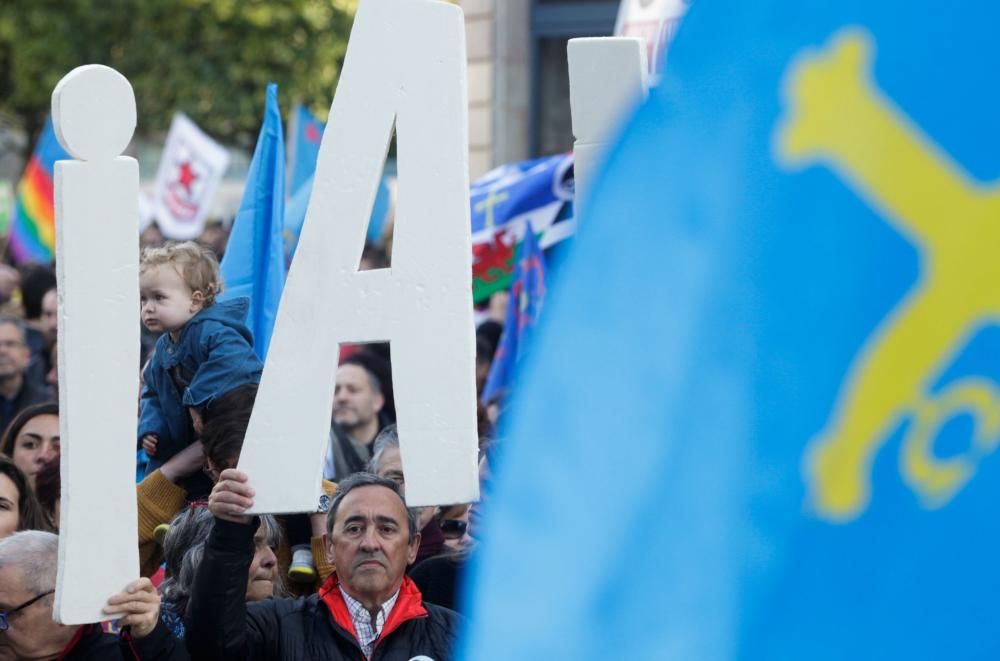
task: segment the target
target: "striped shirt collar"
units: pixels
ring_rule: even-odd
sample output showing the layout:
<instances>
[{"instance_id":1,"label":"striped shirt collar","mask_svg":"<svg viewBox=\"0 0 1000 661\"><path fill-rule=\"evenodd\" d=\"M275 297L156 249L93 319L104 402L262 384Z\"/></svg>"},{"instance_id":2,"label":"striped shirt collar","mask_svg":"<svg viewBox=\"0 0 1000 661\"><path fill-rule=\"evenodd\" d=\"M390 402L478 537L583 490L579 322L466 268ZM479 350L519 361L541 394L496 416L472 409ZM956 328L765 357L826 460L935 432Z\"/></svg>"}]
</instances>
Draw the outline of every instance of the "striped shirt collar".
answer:
<instances>
[{"instance_id":1,"label":"striped shirt collar","mask_svg":"<svg viewBox=\"0 0 1000 661\"><path fill-rule=\"evenodd\" d=\"M342 587L338 585L351 617L359 644L366 658L370 659L376 642L399 596L399 590L389 599L380 608L374 622L369 611L360 602L349 595Z\"/></svg>"}]
</instances>

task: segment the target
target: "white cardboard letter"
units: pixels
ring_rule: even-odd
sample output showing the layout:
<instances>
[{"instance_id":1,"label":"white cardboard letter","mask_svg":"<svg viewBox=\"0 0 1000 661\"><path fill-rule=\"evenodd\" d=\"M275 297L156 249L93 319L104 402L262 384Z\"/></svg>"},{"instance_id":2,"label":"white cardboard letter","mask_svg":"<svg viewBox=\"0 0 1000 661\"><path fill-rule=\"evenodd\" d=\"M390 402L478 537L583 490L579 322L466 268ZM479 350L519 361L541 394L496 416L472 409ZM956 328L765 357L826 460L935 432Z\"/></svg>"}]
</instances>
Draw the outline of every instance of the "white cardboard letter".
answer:
<instances>
[{"instance_id":1,"label":"white cardboard letter","mask_svg":"<svg viewBox=\"0 0 1000 661\"><path fill-rule=\"evenodd\" d=\"M570 96L573 133L576 140L574 147L574 166L576 198L581 208L585 206L587 193L596 170L629 108L640 102L645 97L647 86L643 39L630 37L571 38L567 46L570 86Z\"/></svg>"},{"instance_id":2,"label":"white cardboard letter","mask_svg":"<svg viewBox=\"0 0 1000 661\"><path fill-rule=\"evenodd\" d=\"M473 501L478 495L469 203L464 20L459 7L430 0L363 0L359 7L318 160L312 195L299 246L287 279L263 377L239 463L256 491L254 512L314 511L329 433L339 342L390 341L398 422L408 504L412 506ZM365 231L394 124L397 130L399 185L391 269L358 272Z\"/></svg>"},{"instance_id":3,"label":"white cardboard letter","mask_svg":"<svg viewBox=\"0 0 1000 661\"><path fill-rule=\"evenodd\" d=\"M108 597L139 577L135 475L135 415L139 365L138 286L138 220L139 166L134 159L120 156L132 137L136 122L135 98L130 84L119 72L99 64L76 68L62 79L52 94L52 117L59 142L76 160L55 163L55 208L59 305L58 332L62 494L60 522L59 559L54 616L62 624L84 624L110 618L101 610Z\"/></svg>"}]
</instances>

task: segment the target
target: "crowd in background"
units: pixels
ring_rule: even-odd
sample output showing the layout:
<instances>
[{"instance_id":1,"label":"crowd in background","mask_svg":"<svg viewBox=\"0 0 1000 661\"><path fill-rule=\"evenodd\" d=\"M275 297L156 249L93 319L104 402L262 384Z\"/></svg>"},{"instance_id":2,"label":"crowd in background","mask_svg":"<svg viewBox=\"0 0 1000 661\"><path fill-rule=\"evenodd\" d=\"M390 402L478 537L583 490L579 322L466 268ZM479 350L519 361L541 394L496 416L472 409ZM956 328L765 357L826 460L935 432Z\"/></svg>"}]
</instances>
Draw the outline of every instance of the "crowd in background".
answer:
<instances>
[{"instance_id":1,"label":"crowd in background","mask_svg":"<svg viewBox=\"0 0 1000 661\"><path fill-rule=\"evenodd\" d=\"M224 370L243 374L200 400L181 403L192 413L179 422L191 437L169 449L156 431L169 435L167 423L143 423L153 416L170 417L151 389L175 386L188 397L199 377L179 363L165 365L159 347L178 346L209 309L218 318L224 305L208 299L189 311L186 328L172 333L145 312L154 305L169 282L148 278L166 268L149 257L169 249L154 225L142 235L142 360L143 390L139 399L140 423L135 445L141 572L145 582L133 590L158 607L139 605L136 614L121 619L130 626L106 622L77 635L71 646L81 658L187 658L183 642L190 623L191 601L204 557L213 557L209 539L220 518L210 500L220 498L220 478L231 483L255 397L261 365L249 365L249 358L226 352ZM5 571L5 558L21 556L1 541L25 530L58 534L60 499L59 457L61 444L75 441L61 437L59 424L57 328L58 298L53 266L36 264L16 268L0 264L0 571ZM292 596L328 599L320 593L338 571L327 548L334 521L327 516L330 502L338 502L338 485L352 477L370 475L392 482L405 499L405 482L396 427L389 344L342 346L323 477L324 493L315 512L282 516L263 516L255 520L244 596L247 603ZM463 569L475 545L478 504L459 503L451 506L422 508L412 513L419 540L405 571L425 603L460 613ZM51 555L51 584L36 585L37 601L17 612L0 597L0 659L28 657L23 639L32 608L42 611L37 627L50 627L55 555ZM480 393L500 339L505 301L497 300L478 314L476 380ZM478 409L481 480L488 480L493 431L499 401ZM217 264L226 246L226 228L211 223L191 254ZM365 248L361 269L389 267L391 246L370 245ZM117 632L111 656L81 656L81 640L106 640ZM21 536L21 546L38 558L52 552L55 538ZM218 360L219 331L200 330ZM355 630L362 653L373 659L361 635ZM45 637L38 628L30 635L41 642ZM443 644L448 649L454 639L450 631Z\"/></svg>"}]
</instances>

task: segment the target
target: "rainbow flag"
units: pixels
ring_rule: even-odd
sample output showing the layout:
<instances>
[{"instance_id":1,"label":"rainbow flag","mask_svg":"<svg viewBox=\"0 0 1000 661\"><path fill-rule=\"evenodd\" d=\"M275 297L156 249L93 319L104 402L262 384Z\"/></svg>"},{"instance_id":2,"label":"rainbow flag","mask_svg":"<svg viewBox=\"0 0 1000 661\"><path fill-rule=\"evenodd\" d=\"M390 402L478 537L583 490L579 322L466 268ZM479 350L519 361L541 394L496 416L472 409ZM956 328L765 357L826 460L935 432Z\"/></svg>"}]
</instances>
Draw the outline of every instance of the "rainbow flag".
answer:
<instances>
[{"instance_id":1,"label":"rainbow flag","mask_svg":"<svg viewBox=\"0 0 1000 661\"><path fill-rule=\"evenodd\" d=\"M54 183L54 165L56 161L71 158L58 142L51 121L48 119L17 188L13 216L8 237L8 244L11 255L17 263L32 261L46 263L53 259L55 251L55 225L53 195Z\"/></svg>"}]
</instances>

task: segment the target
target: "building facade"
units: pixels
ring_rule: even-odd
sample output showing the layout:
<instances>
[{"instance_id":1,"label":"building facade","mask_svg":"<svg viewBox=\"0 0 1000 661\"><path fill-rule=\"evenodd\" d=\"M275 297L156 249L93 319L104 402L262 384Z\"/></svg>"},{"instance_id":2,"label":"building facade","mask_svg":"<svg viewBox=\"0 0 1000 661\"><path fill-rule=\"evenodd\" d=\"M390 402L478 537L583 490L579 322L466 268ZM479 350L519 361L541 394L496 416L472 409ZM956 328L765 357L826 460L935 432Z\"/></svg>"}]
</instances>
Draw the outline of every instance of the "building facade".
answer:
<instances>
[{"instance_id":1,"label":"building facade","mask_svg":"<svg viewBox=\"0 0 1000 661\"><path fill-rule=\"evenodd\" d=\"M460 0L466 19L469 97L470 174L473 179L501 164L569 151L573 143L570 115L566 43L573 37L612 35L619 4L618 0Z\"/></svg>"}]
</instances>

